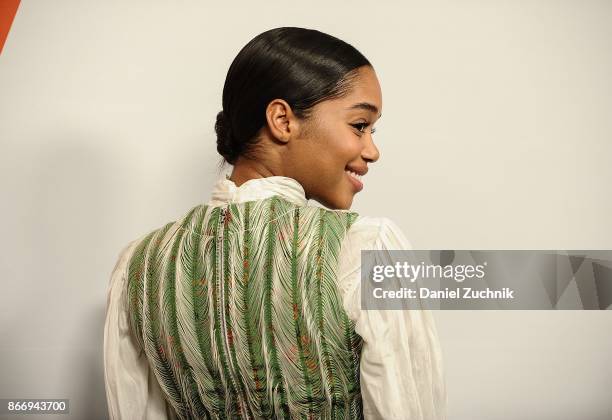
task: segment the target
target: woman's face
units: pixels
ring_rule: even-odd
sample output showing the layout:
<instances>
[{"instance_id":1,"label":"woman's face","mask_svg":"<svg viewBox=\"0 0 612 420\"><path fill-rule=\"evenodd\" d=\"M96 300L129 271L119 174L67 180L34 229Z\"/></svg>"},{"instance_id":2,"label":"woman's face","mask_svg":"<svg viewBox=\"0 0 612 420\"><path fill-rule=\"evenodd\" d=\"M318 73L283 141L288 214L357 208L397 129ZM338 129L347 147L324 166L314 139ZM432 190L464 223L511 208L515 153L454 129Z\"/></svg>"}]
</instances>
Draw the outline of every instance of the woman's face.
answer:
<instances>
[{"instance_id":1,"label":"woman's face","mask_svg":"<svg viewBox=\"0 0 612 420\"><path fill-rule=\"evenodd\" d=\"M299 181L304 188L307 198L314 199L329 208L336 209L349 209L356 193L368 185L363 176L368 170L368 164L379 160L379 152L373 142L372 129L375 122L380 118L382 110L382 96L380 86L374 70L368 65L358 69L358 76L354 79L350 93L342 98L323 101L313 107L311 117L298 132L300 137L289 142L290 153L285 156L292 162L286 162L291 172L289 176Z\"/></svg>"}]
</instances>

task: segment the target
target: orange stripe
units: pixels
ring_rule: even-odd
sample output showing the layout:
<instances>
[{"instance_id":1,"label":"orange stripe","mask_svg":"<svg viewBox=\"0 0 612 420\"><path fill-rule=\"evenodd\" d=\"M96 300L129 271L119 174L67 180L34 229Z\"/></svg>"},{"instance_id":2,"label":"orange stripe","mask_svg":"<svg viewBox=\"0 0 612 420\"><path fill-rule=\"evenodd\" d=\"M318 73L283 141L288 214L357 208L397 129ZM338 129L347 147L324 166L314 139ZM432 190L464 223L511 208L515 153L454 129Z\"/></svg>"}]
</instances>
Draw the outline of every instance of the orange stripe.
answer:
<instances>
[{"instance_id":1,"label":"orange stripe","mask_svg":"<svg viewBox=\"0 0 612 420\"><path fill-rule=\"evenodd\" d=\"M10 29L18 8L20 0L1 0L0 3L0 53L1 53Z\"/></svg>"}]
</instances>

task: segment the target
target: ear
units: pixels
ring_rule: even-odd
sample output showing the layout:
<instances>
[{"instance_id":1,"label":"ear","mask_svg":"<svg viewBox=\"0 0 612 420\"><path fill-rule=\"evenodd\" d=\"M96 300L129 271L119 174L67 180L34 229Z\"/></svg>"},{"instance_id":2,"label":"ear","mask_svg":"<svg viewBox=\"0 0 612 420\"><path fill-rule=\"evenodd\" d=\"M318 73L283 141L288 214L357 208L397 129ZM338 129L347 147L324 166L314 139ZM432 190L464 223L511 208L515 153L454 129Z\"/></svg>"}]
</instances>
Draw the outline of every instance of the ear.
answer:
<instances>
[{"instance_id":1,"label":"ear","mask_svg":"<svg viewBox=\"0 0 612 420\"><path fill-rule=\"evenodd\" d=\"M287 143L289 140L297 131L299 123L290 106L287 102L282 99L273 99L268 105L266 109L266 118L269 129L273 137L280 142Z\"/></svg>"}]
</instances>

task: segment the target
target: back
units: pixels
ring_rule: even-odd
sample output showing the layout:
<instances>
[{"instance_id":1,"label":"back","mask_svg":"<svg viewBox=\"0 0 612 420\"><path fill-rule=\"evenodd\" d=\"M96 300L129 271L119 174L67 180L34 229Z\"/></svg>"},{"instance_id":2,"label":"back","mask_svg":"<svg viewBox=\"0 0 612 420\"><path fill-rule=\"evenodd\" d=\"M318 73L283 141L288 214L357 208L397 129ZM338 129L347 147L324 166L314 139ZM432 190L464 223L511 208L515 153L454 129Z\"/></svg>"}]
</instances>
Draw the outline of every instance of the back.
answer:
<instances>
[{"instance_id":1,"label":"back","mask_svg":"<svg viewBox=\"0 0 612 420\"><path fill-rule=\"evenodd\" d=\"M343 237L358 215L354 212L338 211L298 205L277 195L265 199L228 204L224 206L198 205L182 218L150 233L138 243L128 262L128 300L131 331L143 349L165 396L180 418L361 418L362 412L359 382L359 359L362 341L345 311L337 287L338 258Z\"/></svg>"}]
</instances>

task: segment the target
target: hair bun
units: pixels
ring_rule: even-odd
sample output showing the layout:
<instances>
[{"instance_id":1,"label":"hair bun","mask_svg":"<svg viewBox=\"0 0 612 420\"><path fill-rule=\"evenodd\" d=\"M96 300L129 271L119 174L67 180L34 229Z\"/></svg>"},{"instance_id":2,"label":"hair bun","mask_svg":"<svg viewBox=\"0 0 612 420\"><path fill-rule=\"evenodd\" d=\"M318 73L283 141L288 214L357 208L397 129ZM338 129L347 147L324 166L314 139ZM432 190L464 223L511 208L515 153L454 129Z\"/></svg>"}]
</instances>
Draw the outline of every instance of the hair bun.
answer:
<instances>
[{"instance_id":1,"label":"hair bun","mask_svg":"<svg viewBox=\"0 0 612 420\"><path fill-rule=\"evenodd\" d=\"M222 155L228 163L233 164L238 154L237 149L237 144L234 139L229 122L225 116L223 109L217 114L215 126L215 130L217 137L217 152Z\"/></svg>"}]
</instances>

